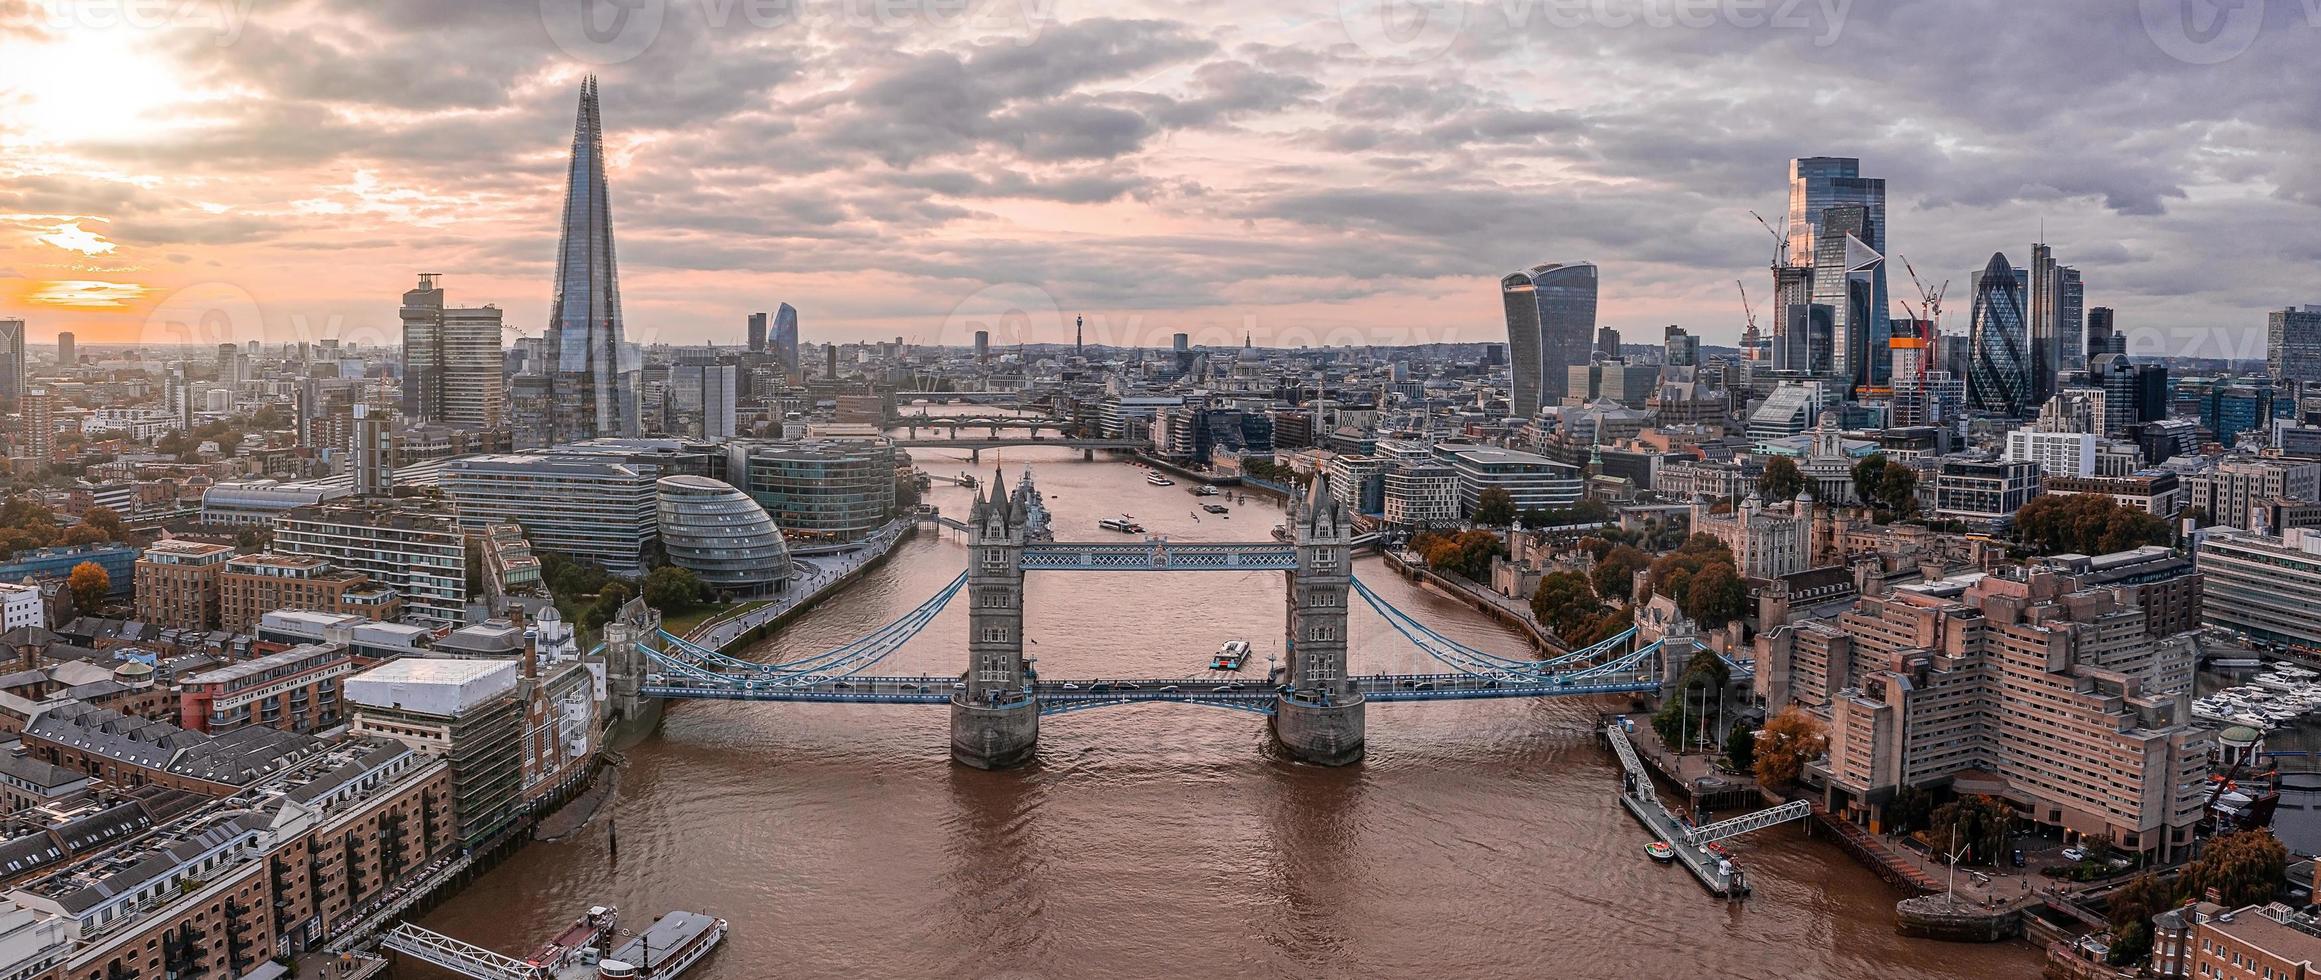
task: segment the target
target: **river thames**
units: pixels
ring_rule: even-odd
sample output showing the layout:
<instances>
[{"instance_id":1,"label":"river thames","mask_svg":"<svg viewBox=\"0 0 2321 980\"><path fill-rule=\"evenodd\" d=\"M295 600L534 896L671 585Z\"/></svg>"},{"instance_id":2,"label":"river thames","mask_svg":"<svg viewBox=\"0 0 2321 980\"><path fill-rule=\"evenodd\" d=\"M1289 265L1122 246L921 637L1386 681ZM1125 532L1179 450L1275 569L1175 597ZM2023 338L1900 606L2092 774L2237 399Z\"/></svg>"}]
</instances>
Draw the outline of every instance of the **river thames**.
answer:
<instances>
[{"instance_id":1,"label":"river thames","mask_svg":"<svg viewBox=\"0 0 2321 980\"><path fill-rule=\"evenodd\" d=\"M659 734L628 751L615 806L620 861L608 861L605 817L565 843L534 843L427 916L422 924L506 952L526 950L592 903L618 904L633 927L673 907L728 917L733 934L690 978L968 978L1481 977L2035 978L2041 959L2027 944L1958 945L1900 938L1892 929L1893 889L1795 824L1732 843L1756 890L1744 905L1713 901L1684 871L1645 859L1646 834L1616 805L1617 765L1588 731L1595 714L1622 701L1582 699L1372 705L1366 763L1342 770L1301 766L1273 756L1261 717L1165 703L1111 708L1043 719L1039 761L1022 771L978 772L949 763L946 710L937 707L690 703L672 707ZM1281 647L1283 583L1280 573L1033 573L1028 582L1026 635L1041 672L1054 677L1184 676L1230 638L1254 643L1253 677ZM1226 519L1201 513L1187 486L1149 487L1142 469L1054 448L985 452L980 478L1002 462L1011 487L1031 463L1064 539L1105 539L1095 521L1124 513L1176 540L1263 540L1284 515L1273 501L1252 497ZM750 659L790 659L842 644L920 604L966 566L955 533L926 531L865 578L751 649ZM1356 571L1391 602L1469 645L1512 656L1528 653L1517 634L1366 559ZM876 673L961 671L966 604L958 601ZM1354 609L1352 668L1359 672L1440 670L1365 607ZM942 475L967 469L962 454L914 450L922 468ZM929 501L964 517L971 492L937 483ZM399 965L397 977L441 976L430 967Z\"/></svg>"}]
</instances>

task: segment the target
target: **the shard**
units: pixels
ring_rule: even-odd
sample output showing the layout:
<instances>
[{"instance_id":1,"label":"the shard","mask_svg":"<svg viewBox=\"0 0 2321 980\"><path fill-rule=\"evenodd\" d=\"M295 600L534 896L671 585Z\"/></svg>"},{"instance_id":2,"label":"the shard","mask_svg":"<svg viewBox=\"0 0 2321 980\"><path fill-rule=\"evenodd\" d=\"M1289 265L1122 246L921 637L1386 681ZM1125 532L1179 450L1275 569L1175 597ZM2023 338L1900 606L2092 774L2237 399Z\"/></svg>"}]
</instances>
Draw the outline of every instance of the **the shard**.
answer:
<instances>
[{"instance_id":1,"label":"the shard","mask_svg":"<svg viewBox=\"0 0 2321 980\"><path fill-rule=\"evenodd\" d=\"M552 441L560 443L605 436L639 436L639 366L625 344L603 151L597 82L591 75L582 86L573 140L559 251L553 312L546 336L553 412Z\"/></svg>"}]
</instances>

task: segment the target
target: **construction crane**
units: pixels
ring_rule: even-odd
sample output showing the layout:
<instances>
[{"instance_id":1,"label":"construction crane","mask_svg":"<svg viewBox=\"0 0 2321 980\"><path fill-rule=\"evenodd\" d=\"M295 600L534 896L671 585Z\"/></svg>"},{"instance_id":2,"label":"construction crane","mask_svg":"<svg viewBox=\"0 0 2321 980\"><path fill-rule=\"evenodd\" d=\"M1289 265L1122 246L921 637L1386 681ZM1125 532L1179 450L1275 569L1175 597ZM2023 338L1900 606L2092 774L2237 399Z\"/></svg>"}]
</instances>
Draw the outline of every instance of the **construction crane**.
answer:
<instances>
[{"instance_id":1,"label":"construction crane","mask_svg":"<svg viewBox=\"0 0 2321 980\"><path fill-rule=\"evenodd\" d=\"M1745 326L1743 337L1744 343L1751 348L1743 352L1744 360L1755 357L1754 345L1758 339L1757 321L1746 293L1745 285L1742 280L1736 279L1735 282L1744 308Z\"/></svg>"},{"instance_id":2,"label":"construction crane","mask_svg":"<svg viewBox=\"0 0 2321 980\"><path fill-rule=\"evenodd\" d=\"M1748 212L1773 238L1776 244L1776 250L1772 266L1777 269L1788 266L1789 237L1785 232L1777 230L1758 213L1752 210Z\"/></svg>"},{"instance_id":3,"label":"construction crane","mask_svg":"<svg viewBox=\"0 0 2321 980\"><path fill-rule=\"evenodd\" d=\"M1929 291L1905 256L1900 256L1914 287L1920 297L1920 306L1913 314L1921 347L1917 360L1918 390L1923 393L1925 389L1925 379L1933 353L1933 340L1937 333L1943 294L1947 291L1948 281ZM1906 301L1903 306L1908 313L1909 307Z\"/></svg>"}]
</instances>

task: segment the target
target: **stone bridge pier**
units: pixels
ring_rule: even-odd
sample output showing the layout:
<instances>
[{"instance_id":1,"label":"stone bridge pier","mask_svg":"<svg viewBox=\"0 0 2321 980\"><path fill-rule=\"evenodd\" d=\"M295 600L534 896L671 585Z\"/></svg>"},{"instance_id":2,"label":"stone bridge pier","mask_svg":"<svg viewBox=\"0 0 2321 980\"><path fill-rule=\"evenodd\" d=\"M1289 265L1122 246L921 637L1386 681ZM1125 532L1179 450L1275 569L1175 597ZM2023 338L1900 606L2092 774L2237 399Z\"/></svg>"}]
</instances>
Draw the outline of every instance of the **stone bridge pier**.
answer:
<instances>
[{"instance_id":1,"label":"stone bridge pier","mask_svg":"<svg viewBox=\"0 0 2321 980\"><path fill-rule=\"evenodd\" d=\"M1324 475L1316 477L1305 501L1291 515L1298 568L1288 572L1285 691L1276 701L1271 730L1277 743L1291 757L1317 765L1340 766L1359 762L1365 754L1366 701L1347 676L1349 591L1351 583L1351 528Z\"/></svg>"},{"instance_id":2,"label":"stone bridge pier","mask_svg":"<svg viewBox=\"0 0 2321 980\"><path fill-rule=\"evenodd\" d=\"M1005 486L1004 475L996 472L988 485L989 497L979 488L967 521L970 547L967 589L970 606L966 687L955 692L951 706L952 757L957 762L980 769L1010 768L1030 761L1037 749L1038 703L1029 691L1029 670L1023 656L1023 550L1026 539L1025 514L1019 513Z\"/></svg>"}]
</instances>

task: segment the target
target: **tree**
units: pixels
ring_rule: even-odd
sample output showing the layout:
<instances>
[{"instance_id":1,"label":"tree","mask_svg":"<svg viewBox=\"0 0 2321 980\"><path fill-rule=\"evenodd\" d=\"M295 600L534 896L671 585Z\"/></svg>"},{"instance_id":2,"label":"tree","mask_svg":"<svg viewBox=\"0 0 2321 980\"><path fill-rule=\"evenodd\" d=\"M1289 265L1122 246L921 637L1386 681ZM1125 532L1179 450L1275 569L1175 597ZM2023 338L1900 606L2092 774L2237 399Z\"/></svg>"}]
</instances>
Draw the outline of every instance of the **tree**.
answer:
<instances>
[{"instance_id":1,"label":"tree","mask_svg":"<svg viewBox=\"0 0 2321 980\"><path fill-rule=\"evenodd\" d=\"M1874 454L1857 462L1852 469L1852 480L1857 499L1866 504L1875 505L1881 498L1885 478L1889 468L1887 458L1882 454Z\"/></svg>"},{"instance_id":2,"label":"tree","mask_svg":"<svg viewBox=\"0 0 2321 980\"><path fill-rule=\"evenodd\" d=\"M1585 577L1578 572L1560 571L1544 575L1530 599L1535 620L1569 644L1577 643L1573 635L1604 615L1606 610Z\"/></svg>"},{"instance_id":3,"label":"tree","mask_svg":"<svg viewBox=\"0 0 2321 980\"><path fill-rule=\"evenodd\" d=\"M1472 518L1474 524L1489 527L1506 527L1516 519L1516 510L1510 493L1502 487L1492 486L1481 490Z\"/></svg>"},{"instance_id":4,"label":"tree","mask_svg":"<svg viewBox=\"0 0 2321 980\"><path fill-rule=\"evenodd\" d=\"M1759 482L1759 494L1768 502L1779 502L1796 498L1805 488L1805 478L1794 461L1787 457L1775 456L1768 462Z\"/></svg>"},{"instance_id":5,"label":"tree","mask_svg":"<svg viewBox=\"0 0 2321 980\"><path fill-rule=\"evenodd\" d=\"M589 629L599 629L619 616L621 607L626 604L630 597L628 590L624 585L616 582L605 585L582 618L582 625Z\"/></svg>"},{"instance_id":6,"label":"tree","mask_svg":"<svg viewBox=\"0 0 2321 980\"><path fill-rule=\"evenodd\" d=\"M1826 751L1828 742L1827 730L1819 720L1795 707L1789 707L1770 719L1759 734L1755 754L1755 773L1760 785L1769 789L1780 790L1795 784L1806 764L1819 757Z\"/></svg>"},{"instance_id":7,"label":"tree","mask_svg":"<svg viewBox=\"0 0 2321 980\"><path fill-rule=\"evenodd\" d=\"M679 614L692 610L701 604L708 591L697 575L690 570L675 566L662 566L651 571L643 581L642 594L647 604L661 611L664 615Z\"/></svg>"},{"instance_id":8,"label":"tree","mask_svg":"<svg viewBox=\"0 0 2321 980\"><path fill-rule=\"evenodd\" d=\"M1598 558L1591 575L1591 582L1597 595L1604 598L1631 601L1634 589L1633 580L1635 573L1647 569L1651 563L1650 557L1635 547L1623 544L1612 548Z\"/></svg>"},{"instance_id":9,"label":"tree","mask_svg":"<svg viewBox=\"0 0 2321 980\"><path fill-rule=\"evenodd\" d=\"M1664 744L1681 753L1696 734L1715 731L1723 722L1723 689L1730 681L1730 670L1718 655L1706 648L1694 652L1679 680L1675 693L1665 701L1662 710L1654 717L1654 725Z\"/></svg>"},{"instance_id":10,"label":"tree","mask_svg":"<svg viewBox=\"0 0 2321 980\"><path fill-rule=\"evenodd\" d=\"M1677 601L1680 609L1689 609L1692 582L1710 566L1722 565L1737 575L1731 552L1721 541L1711 535L1695 534L1672 552L1653 561L1647 583L1653 591ZM1722 609L1721 602L1728 597L1720 596L1719 603L1704 608ZM1733 599L1736 616L1739 599ZM1720 623L1732 617L1728 614Z\"/></svg>"},{"instance_id":11,"label":"tree","mask_svg":"<svg viewBox=\"0 0 2321 980\"><path fill-rule=\"evenodd\" d=\"M83 561L74 566L68 575L67 586L73 597L76 608L85 611L97 609L111 593L110 574L99 564L89 561Z\"/></svg>"},{"instance_id":12,"label":"tree","mask_svg":"<svg viewBox=\"0 0 2321 980\"><path fill-rule=\"evenodd\" d=\"M1882 475L1879 486L1879 497L1873 504L1883 509L1894 519L1907 518L1916 511L1918 478L1916 471L1902 464L1889 464Z\"/></svg>"},{"instance_id":13,"label":"tree","mask_svg":"<svg viewBox=\"0 0 2321 980\"><path fill-rule=\"evenodd\" d=\"M2199 857L2185 867L2179 879L2185 897L2205 900L2212 889L2217 895L2213 900L2228 908L2270 902L2283 883L2287 859L2285 846L2267 830L2253 829L2219 836L2208 841Z\"/></svg>"},{"instance_id":14,"label":"tree","mask_svg":"<svg viewBox=\"0 0 2321 980\"><path fill-rule=\"evenodd\" d=\"M1727 762L1733 769L1741 771L1753 771L1755 766L1757 731L1744 725L1736 725L1728 734L1725 743Z\"/></svg>"},{"instance_id":15,"label":"tree","mask_svg":"<svg viewBox=\"0 0 2321 980\"><path fill-rule=\"evenodd\" d=\"M2113 935L2107 960L2111 965L2123 966L2142 962L2149 954L2152 943L2151 920L2153 916L2174 907L2174 890L2147 871L2133 879L2112 895L2108 908L2108 919Z\"/></svg>"},{"instance_id":16,"label":"tree","mask_svg":"<svg viewBox=\"0 0 2321 980\"><path fill-rule=\"evenodd\" d=\"M1409 547L1424 558L1430 568L1476 580L1487 579L1493 558L1507 554L1505 544L1498 535L1490 532L1470 530L1450 533L1422 532L1411 539Z\"/></svg>"},{"instance_id":17,"label":"tree","mask_svg":"<svg viewBox=\"0 0 2321 980\"><path fill-rule=\"evenodd\" d=\"M2012 813L2003 801L1987 795L1975 795L1952 801L1934 809L1926 834L1928 844L1944 854L1960 849L1959 863L1968 864L1996 861L2006 850Z\"/></svg>"},{"instance_id":18,"label":"tree","mask_svg":"<svg viewBox=\"0 0 2321 980\"><path fill-rule=\"evenodd\" d=\"M1686 589L1687 594L1679 606L1685 614L1703 627L1715 629L1742 617L1746 610L1747 595L1745 586L1731 562L1711 562L1691 576Z\"/></svg>"},{"instance_id":19,"label":"tree","mask_svg":"<svg viewBox=\"0 0 2321 980\"><path fill-rule=\"evenodd\" d=\"M2042 554L2066 553L2099 554L2123 551L2149 544L2162 544L2171 539L2167 523L2146 512L2119 504L2107 496L2095 494L2050 494L2036 497L2016 512L2011 532L2018 544Z\"/></svg>"}]
</instances>

